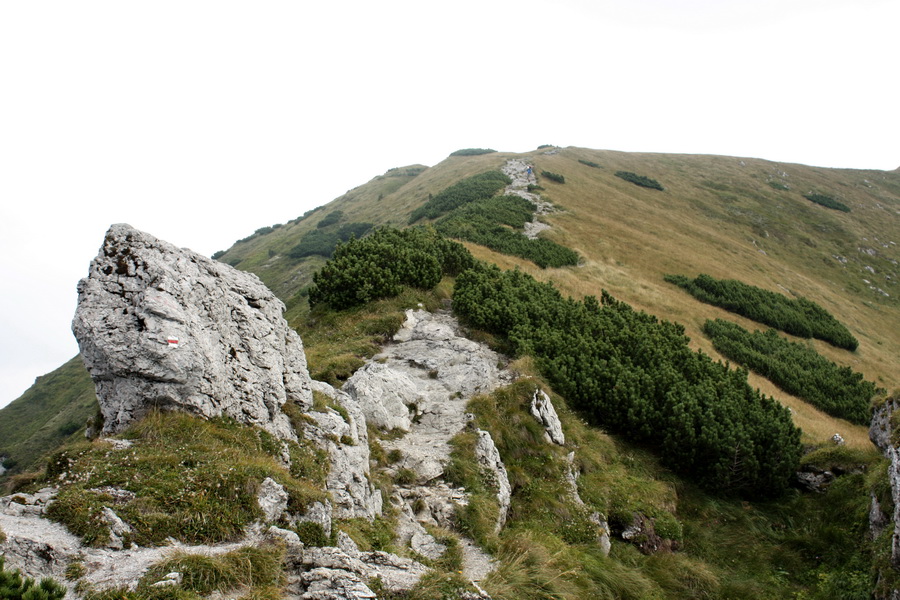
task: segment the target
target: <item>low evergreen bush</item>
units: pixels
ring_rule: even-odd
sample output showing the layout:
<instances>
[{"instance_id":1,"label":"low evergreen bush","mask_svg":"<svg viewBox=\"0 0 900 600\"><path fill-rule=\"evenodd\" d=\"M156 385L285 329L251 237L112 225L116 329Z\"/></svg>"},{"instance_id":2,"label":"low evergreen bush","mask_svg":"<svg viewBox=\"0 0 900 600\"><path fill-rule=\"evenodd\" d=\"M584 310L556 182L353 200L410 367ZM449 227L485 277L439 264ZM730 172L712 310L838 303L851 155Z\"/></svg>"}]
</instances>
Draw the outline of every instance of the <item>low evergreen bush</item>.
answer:
<instances>
[{"instance_id":1,"label":"low evergreen bush","mask_svg":"<svg viewBox=\"0 0 900 600\"><path fill-rule=\"evenodd\" d=\"M506 338L517 355L532 355L553 389L598 424L629 439L655 449L666 466L719 493L761 497L782 494L794 475L801 451L799 430L793 425L788 409L748 385L746 371L734 370L690 348L682 326L659 320L603 293L600 303L592 296L580 302L564 297L550 284L542 284L520 271L503 271L495 267L480 266L462 273L456 279L453 306L469 325Z\"/></svg>"},{"instance_id":2,"label":"low evergreen bush","mask_svg":"<svg viewBox=\"0 0 900 600\"><path fill-rule=\"evenodd\" d=\"M651 178L626 171L618 171L614 174L620 178L639 186L651 189L655 189L660 191L664 190L663 186L657 181Z\"/></svg>"},{"instance_id":3,"label":"low evergreen bush","mask_svg":"<svg viewBox=\"0 0 900 600\"><path fill-rule=\"evenodd\" d=\"M465 149L461 149L451 153L449 156L471 156L487 154L496 152L497 151L492 149L474 148L469 148Z\"/></svg>"},{"instance_id":4,"label":"low evergreen bush","mask_svg":"<svg viewBox=\"0 0 900 600\"><path fill-rule=\"evenodd\" d=\"M552 181L562 184L566 183L565 178L563 175L557 173L551 172L545 170L541 172L541 176L546 178Z\"/></svg>"},{"instance_id":5,"label":"low evergreen bush","mask_svg":"<svg viewBox=\"0 0 900 600\"><path fill-rule=\"evenodd\" d=\"M480 199L489 198L511 183L510 179L500 171L489 171L465 179L443 190L431 198L422 206L413 211L408 222L411 224L423 218L433 219L443 215L460 206Z\"/></svg>"},{"instance_id":6,"label":"low evergreen bush","mask_svg":"<svg viewBox=\"0 0 900 600\"><path fill-rule=\"evenodd\" d=\"M846 205L838 201L832 197L824 194L810 192L810 193L804 195L805 198L815 203L825 207L849 213L851 209Z\"/></svg>"},{"instance_id":7,"label":"low evergreen bush","mask_svg":"<svg viewBox=\"0 0 900 600\"><path fill-rule=\"evenodd\" d=\"M789 341L779 336L775 330L750 332L735 323L718 319L706 321L703 331L712 341L715 348L729 359L739 363L767 378L784 390L805 400L832 416L845 419L859 425L868 425L871 419L870 403L877 390L875 384L864 380L862 374L854 372L848 367L840 367L804 344Z\"/></svg>"},{"instance_id":8,"label":"low evergreen bush","mask_svg":"<svg viewBox=\"0 0 900 600\"><path fill-rule=\"evenodd\" d=\"M5 557L0 554L0 600L62 600L66 594L66 587L52 578L44 578L37 582L31 578L23 578L19 570L9 570L5 568Z\"/></svg>"},{"instance_id":9,"label":"low evergreen bush","mask_svg":"<svg viewBox=\"0 0 900 600\"><path fill-rule=\"evenodd\" d=\"M363 304L376 299L396 296L404 285L427 290L435 287L444 274L453 275L472 265L474 260L462 245L443 238L434 231L418 228L402 230L383 227L364 239L353 239L337 246L331 259L313 277L314 284L309 291L309 302L311 307L321 304L327 304L336 309L344 309Z\"/></svg>"},{"instance_id":10,"label":"low evergreen bush","mask_svg":"<svg viewBox=\"0 0 900 600\"><path fill-rule=\"evenodd\" d=\"M858 347L858 342L845 326L818 304L802 297L795 299L735 280L718 280L708 275L700 274L694 280L681 275L666 275L665 280L682 288L699 300L725 309L771 327L800 337L821 339L837 347L853 351Z\"/></svg>"}]
</instances>

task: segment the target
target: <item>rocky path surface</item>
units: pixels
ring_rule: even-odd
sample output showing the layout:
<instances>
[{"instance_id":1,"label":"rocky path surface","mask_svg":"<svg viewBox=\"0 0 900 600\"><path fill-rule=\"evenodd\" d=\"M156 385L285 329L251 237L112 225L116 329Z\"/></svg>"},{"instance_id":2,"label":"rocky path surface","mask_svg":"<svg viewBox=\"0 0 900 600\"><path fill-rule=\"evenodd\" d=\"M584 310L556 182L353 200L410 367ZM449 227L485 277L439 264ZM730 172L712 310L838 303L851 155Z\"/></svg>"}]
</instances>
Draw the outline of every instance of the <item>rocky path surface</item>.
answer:
<instances>
[{"instance_id":1,"label":"rocky path surface","mask_svg":"<svg viewBox=\"0 0 900 600\"><path fill-rule=\"evenodd\" d=\"M73 561L79 561L85 568L86 574L83 581L102 589L117 587L132 587L150 566L163 560L177 551L195 554L213 555L225 553L258 540L255 534L240 543L190 546L174 543L168 546L151 548L137 547L129 549L98 548L83 546L79 538L70 533L64 526L41 517L48 502L55 497L56 488L45 488L34 494L17 494L0 499L0 526L7 536L3 549L8 561L7 566L16 568L33 577L51 576L66 584L68 589L67 598L74 598L74 586L65 578L67 566Z\"/></svg>"},{"instance_id":2,"label":"rocky path surface","mask_svg":"<svg viewBox=\"0 0 900 600\"><path fill-rule=\"evenodd\" d=\"M528 186L536 184L536 178L533 172L529 175L528 170L529 164L520 159L510 159L501 169L503 173L512 179L512 183L505 188L504 195L517 195L531 202L535 207L535 214L532 222L525 224L524 235L531 239L537 238L540 232L550 228L549 225L539 220L539 217L555 211L551 203L543 201L539 195L528 191Z\"/></svg>"},{"instance_id":3,"label":"rocky path surface","mask_svg":"<svg viewBox=\"0 0 900 600\"><path fill-rule=\"evenodd\" d=\"M406 321L392 343L347 381L344 389L357 399L370 418L382 427L406 431L404 435L381 442L386 450L397 458L391 468L396 482L392 502L400 512L398 537L415 551L429 558L438 558L446 549L425 530L426 525L452 529L454 512L457 506L467 504L468 496L465 490L451 486L442 478L450 457L450 440L472 421L466 410L467 401L474 395L489 392L512 381L512 374L498 367L501 357L485 346L461 336L457 320L445 311L432 314L422 310L408 310ZM481 580L493 569L493 561L471 540L462 537L460 545L464 561L463 574L475 583ZM498 456L483 463L486 468L503 469ZM498 478L506 483L506 506L508 506L508 484L505 471ZM490 438L488 432L479 432L480 436Z\"/></svg>"}]
</instances>

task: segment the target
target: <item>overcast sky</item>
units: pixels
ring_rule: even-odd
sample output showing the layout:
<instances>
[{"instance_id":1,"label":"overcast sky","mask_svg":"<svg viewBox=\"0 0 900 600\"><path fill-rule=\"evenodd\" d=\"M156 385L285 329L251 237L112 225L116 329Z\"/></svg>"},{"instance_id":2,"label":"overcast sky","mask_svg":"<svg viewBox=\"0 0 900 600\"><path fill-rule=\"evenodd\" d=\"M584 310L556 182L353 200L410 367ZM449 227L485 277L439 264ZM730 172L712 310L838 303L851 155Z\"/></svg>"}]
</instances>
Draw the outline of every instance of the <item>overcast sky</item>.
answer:
<instances>
[{"instance_id":1,"label":"overcast sky","mask_svg":"<svg viewBox=\"0 0 900 600\"><path fill-rule=\"evenodd\" d=\"M404 2L193 1L28 1L0 2L0 362L0 407L22 394L38 375L49 372L78 352L69 326L76 306L76 282L85 275L110 223L125 222L170 242L209 255L263 226L286 222L393 167L416 163L435 164L459 148L483 147L520 152L545 144L631 151L720 154L826 166L893 170L900 165L898 79L900 3L895 0L559 0Z\"/></svg>"}]
</instances>

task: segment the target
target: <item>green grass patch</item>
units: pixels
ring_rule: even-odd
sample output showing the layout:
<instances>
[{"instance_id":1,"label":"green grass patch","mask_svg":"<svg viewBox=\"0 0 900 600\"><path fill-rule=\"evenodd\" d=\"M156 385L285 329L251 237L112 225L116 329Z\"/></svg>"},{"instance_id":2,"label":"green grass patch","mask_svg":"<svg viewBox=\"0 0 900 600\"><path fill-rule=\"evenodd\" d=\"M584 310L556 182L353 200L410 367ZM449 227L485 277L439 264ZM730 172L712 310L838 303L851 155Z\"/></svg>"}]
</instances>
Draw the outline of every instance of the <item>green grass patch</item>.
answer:
<instances>
[{"instance_id":1,"label":"green grass patch","mask_svg":"<svg viewBox=\"0 0 900 600\"><path fill-rule=\"evenodd\" d=\"M53 456L47 467L47 481L60 485L59 497L48 509L48 517L65 525L88 545L102 545L109 540L109 531L102 518L102 507L107 506L134 529L130 541L145 546L160 545L170 536L186 543L213 543L236 539L247 524L261 516L256 497L258 486L268 476L284 486L289 495L289 510L300 513L313 502L324 500L324 471L315 469L315 478L301 479L294 477L280 465L281 443L266 432L222 419L207 421L179 413L152 413L129 429L124 435L135 443L131 448L115 450L106 442L82 443L70 446ZM310 449L289 442L290 453L298 464L314 465L322 458ZM109 488L125 490L134 494L132 499L116 499L104 490Z\"/></svg>"}]
</instances>

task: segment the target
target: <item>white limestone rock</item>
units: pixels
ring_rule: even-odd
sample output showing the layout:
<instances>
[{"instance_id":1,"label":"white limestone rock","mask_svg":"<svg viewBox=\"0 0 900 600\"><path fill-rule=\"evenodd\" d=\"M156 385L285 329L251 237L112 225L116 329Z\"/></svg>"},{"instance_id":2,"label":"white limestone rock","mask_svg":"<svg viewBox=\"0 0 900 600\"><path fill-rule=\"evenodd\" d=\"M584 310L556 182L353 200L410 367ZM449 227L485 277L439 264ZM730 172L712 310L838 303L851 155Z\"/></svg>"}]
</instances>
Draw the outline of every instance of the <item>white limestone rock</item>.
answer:
<instances>
[{"instance_id":1,"label":"white limestone rock","mask_svg":"<svg viewBox=\"0 0 900 600\"><path fill-rule=\"evenodd\" d=\"M536 389L533 396L530 408L530 413L545 427L545 434L547 441L561 446L565 446L565 438L561 423L550 398L542 389Z\"/></svg>"},{"instance_id":2,"label":"white limestone rock","mask_svg":"<svg viewBox=\"0 0 900 600\"><path fill-rule=\"evenodd\" d=\"M325 412L312 411L307 414L316 421L318 427L307 427L302 433L328 452L330 461L330 468L325 487L332 497L335 517L340 519L361 517L371 519L382 513L382 497L380 492L370 481L370 454L366 419L358 402L349 395L323 382L313 381L311 385L314 390L326 394L343 408L347 416L347 420L335 410L329 409Z\"/></svg>"},{"instance_id":3,"label":"white limestone rock","mask_svg":"<svg viewBox=\"0 0 900 600\"><path fill-rule=\"evenodd\" d=\"M480 465L490 473L493 485L497 490L497 498L500 510L495 528L495 533L499 532L505 523L511 499L511 488L506 470L498 451L488 431L478 429L478 439L475 448L476 457Z\"/></svg>"},{"instance_id":4,"label":"white limestone rock","mask_svg":"<svg viewBox=\"0 0 900 600\"><path fill-rule=\"evenodd\" d=\"M294 431L280 407L288 400L311 407L310 382L301 340L282 317L285 306L256 276L163 241L122 223L110 227L98 256L91 263L89 275L78 283L78 305L72 326L86 367L95 383L104 420L103 433L118 433L152 409L179 410L207 418L227 416L246 424L258 425L281 439L295 439Z\"/></svg>"},{"instance_id":5,"label":"white limestone rock","mask_svg":"<svg viewBox=\"0 0 900 600\"><path fill-rule=\"evenodd\" d=\"M270 477L266 477L260 485L257 495L257 502L264 515L263 519L265 523L272 523L277 521L283 516L288 504L289 496L282 485L278 483Z\"/></svg>"}]
</instances>

